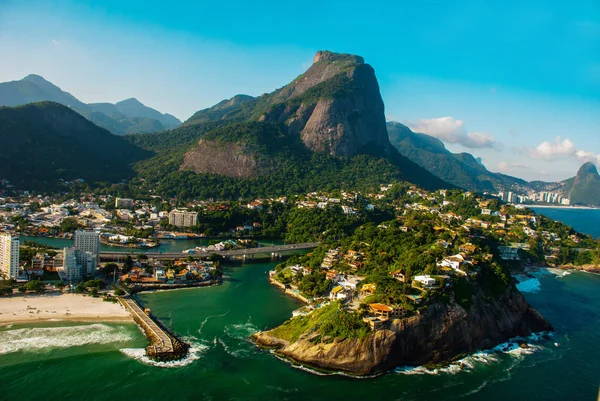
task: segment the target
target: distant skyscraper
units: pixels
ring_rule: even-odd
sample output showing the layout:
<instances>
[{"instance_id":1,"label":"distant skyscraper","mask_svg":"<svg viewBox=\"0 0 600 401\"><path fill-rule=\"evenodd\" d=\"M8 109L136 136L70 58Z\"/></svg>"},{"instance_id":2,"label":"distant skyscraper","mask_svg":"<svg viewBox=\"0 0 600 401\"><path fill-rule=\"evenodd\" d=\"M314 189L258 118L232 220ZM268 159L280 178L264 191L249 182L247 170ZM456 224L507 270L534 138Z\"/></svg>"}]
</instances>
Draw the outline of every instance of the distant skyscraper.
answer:
<instances>
[{"instance_id":1,"label":"distant skyscraper","mask_svg":"<svg viewBox=\"0 0 600 401\"><path fill-rule=\"evenodd\" d=\"M19 274L19 237L9 233L0 233L0 273L5 279L16 278Z\"/></svg>"},{"instance_id":2,"label":"distant skyscraper","mask_svg":"<svg viewBox=\"0 0 600 401\"><path fill-rule=\"evenodd\" d=\"M74 236L75 248L79 251L77 253L77 263L83 266L88 266L85 270L85 274L92 274L96 267L96 263L98 258L100 245L99 233L89 230L76 230ZM92 261L90 262L90 257Z\"/></svg>"}]
</instances>

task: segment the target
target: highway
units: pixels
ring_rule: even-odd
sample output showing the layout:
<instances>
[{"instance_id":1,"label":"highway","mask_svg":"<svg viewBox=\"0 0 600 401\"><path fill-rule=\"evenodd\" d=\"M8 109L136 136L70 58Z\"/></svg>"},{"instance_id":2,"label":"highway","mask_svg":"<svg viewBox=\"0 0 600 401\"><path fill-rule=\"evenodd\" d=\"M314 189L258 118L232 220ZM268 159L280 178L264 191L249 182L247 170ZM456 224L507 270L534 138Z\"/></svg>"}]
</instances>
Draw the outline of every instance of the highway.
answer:
<instances>
[{"instance_id":1,"label":"highway","mask_svg":"<svg viewBox=\"0 0 600 401\"><path fill-rule=\"evenodd\" d=\"M136 252L131 252L127 251L123 252L100 252L100 258L104 260L113 260L123 258L127 256L135 257L138 255L145 255L150 258L159 259L174 259L187 256L200 257L215 254L226 257L241 256L250 256L255 254L272 253L278 253L288 251L310 249L316 248L320 243L301 243L299 244L293 244L273 246L269 246L252 248L221 251L209 251L190 253L170 253Z\"/></svg>"}]
</instances>

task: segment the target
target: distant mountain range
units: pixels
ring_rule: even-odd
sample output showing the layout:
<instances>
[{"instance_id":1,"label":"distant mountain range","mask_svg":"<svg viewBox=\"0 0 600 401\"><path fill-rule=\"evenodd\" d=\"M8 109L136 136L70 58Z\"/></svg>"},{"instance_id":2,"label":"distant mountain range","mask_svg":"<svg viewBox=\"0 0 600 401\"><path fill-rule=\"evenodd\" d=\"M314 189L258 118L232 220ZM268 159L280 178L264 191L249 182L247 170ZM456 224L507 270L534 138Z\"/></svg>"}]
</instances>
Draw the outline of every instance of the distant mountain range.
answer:
<instances>
[{"instance_id":1,"label":"distant mountain range","mask_svg":"<svg viewBox=\"0 0 600 401\"><path fill-rule=\"evenodd\" d=\"M480 192L507 191L518 191L528 188L528 181L498 173L490 172L482 163L469 153L451 153L438 138L422 133L415 133L406 126L397 122L388 122L387 126L390 142L403 155L443 180L464 189Z\"/></svg>"},{"instance_id":2,"label":"distant mountain range","mask_svg":"<svg viewBox=\"0 0 600 401\"><path fill-rule=\"evenodd\" d=\"M572 205L589 205L600 206L600 176L595 165L591 163L584 164L575 177L559 182L546 182L536 181L530 182L503 174L490 172L482 163L469 153L452 153L446 149L442 141L432 136L421 133L415 133L406 126L397 122L387 122L387 129L391 142L401 154L445 181L464 189L479 192L488 192L511 191L522 194L532 190L538 192L546 191L551 192L557 192L570 199Z\"/></svg>"},{"instance_id":3,"label":"distant mountain range","mask_svg":"<svg viewBox=\"0 0 600 401\"><path fill-rule=\"evenodd\" d=\"M40 101L53 101L69 107L97 125L115 134L120 135L132 133L149 133L158 132L174 128L182 124L177 118L168 114L163 114L156 110L144 105L135 98L131 98L114 104L108 103L97 103L85 104L69 93L62 90L40 76L31 74L18 81L0 83L0 106L17 106Z\"/></svg>"},{"instance_id":4,"label":"distant mountain range","mask_svg":"<svg viewBox=\"0 0 600 401\"><path fill-rule=\"evenodd\" d=\"M0 176L22 189L52 189L57 181L81 178L90 182L115 182L129 177L128 190L132 195L154 193L185 199L195 197L236 199L240 197L268 196L328 189L368 190L394 180L408 181L426 189L457 187L478 192L512 191L523 194L530 190L560 192L575 204L599 205L600 176L591 162L583 166L575 178L558 183L529 182L513 177L488 171L480 161L468 153L455 154L447 150L441 141L429 135L414 132L400 123L385 121L384 107L374 70L359 56L319 51L307 71L282 88L258 97L238 95L196 113L182 124L175 118L145 106L133 98L115 104L103 103L85 104L39 76L31 75L22 80L0 84L0 104L15 105L49 99L55 101L29 104L25 106L0 108L0 138L10 145L0 150ZM120 138L106 131L118 134L137 133Z\"/></svg>"},{"instance_id":5,"label":"distant mountain range","mask_svg":"<svg viewBox=\"0 0 600 401\"><path fill-rule=\"evenodd\" d=\"M41 102L17 107L0 107L0 140L5 146L0 147L0 178L7 179L18 189L49 190L56 188L60 180L82 179L88 182L114 182L134 177L134 172L131 166L135 161L150 157L151 153L134 146L123 138L112 134L89 121L71 109L56 102Z\"/></svg>"}]
</instances>

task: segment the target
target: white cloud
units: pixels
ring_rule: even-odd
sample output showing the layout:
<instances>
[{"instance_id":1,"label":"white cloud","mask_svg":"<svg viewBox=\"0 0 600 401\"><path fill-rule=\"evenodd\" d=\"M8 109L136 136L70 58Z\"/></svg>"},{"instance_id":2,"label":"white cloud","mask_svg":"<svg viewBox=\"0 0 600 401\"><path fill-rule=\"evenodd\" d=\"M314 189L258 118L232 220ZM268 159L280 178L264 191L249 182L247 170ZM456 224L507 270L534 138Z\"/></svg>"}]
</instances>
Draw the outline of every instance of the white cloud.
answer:
<instances>
[{"instance_id":1,"label":"white cloud","mask_svg":"<svg viewBox=\"0 0 600 401\"><path fill-rule=\"evenodd\" d=\"M556 137L554 142L545 141L540 144L530 152L531 157L551 161L568 158L575 159L581 162L592 162L600 165L600 154L589 152L576 148L575 144L568 138L563 139L560 137Z\"/></svg>"},{"instance_id":2,"label":"white cloud","mask_svg":"<svg viewBox=\"0 0 600 401\"><path fill-rule=\"evenodd\" d=\"M459 144L468 148L496 148L498 144L492 134L484 132L467 132L464 121L455 119L452 117L448 116L439 118L425 119L421 119L414 123L407 124L413 131L420 132L431 135L447 143Z\"/></svg>"},{"instance_id":3,"label":"white cloud","mask_svg":"<svg viewBox=\"0 0 600 401\"><path fill-rule=\"evenodd\" d=\"M531 156L535 158L549 160L554 160L561 157L568 156L573 156L576 152L575 145L568 138L561 141L561 137L556 137L554 142L545 141L540 144L531 152Z\"/></svg>"},{"instance_id":4,"label":"white cloud","mask_svg":"<svg viewBox=\"0 0 600 401\"><path fill-rule=\"evenodd\" d=\"M59 45L60 44L57 40L53 39L52 41L54 45Z\"/></svg>"},{"instance_id":5,"label":"white cloud","mask_svg":"<svg viewBox=\"0 0 600 401\"><path fill-rule=\"evenodd\" d=\"M512 162L500 161L498 164L498 170L505 173L511 172L515 170L522 169L527 169L531 168L530 166L525 164L516 162Z\"/></svg>"}]
</instances>

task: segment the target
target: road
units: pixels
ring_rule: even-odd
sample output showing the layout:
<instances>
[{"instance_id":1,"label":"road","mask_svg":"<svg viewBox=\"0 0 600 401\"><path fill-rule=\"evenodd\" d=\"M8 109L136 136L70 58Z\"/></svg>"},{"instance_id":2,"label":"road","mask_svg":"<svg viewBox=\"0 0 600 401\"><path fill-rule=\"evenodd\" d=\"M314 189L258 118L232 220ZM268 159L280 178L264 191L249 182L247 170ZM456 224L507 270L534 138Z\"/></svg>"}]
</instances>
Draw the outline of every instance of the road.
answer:
<instances>
[{"instance_id":1,"label":"road","mask_svg":"<svg viewBox=\"0 0 600 401\"><path fill-rule=\"evenodd\" d=\"M134 257L141 254L148 256L149 258L160 259L172 259L190 256L207 256L212 254L216 254L224 257L231 256L248 256L256 254L269 253L276 253L288 251L308 249L312 249L317 247L320 243L302 243L298 244L293 244L273 246L258 247L254 248L240 249L225 251L210 251L191 253L189 254L180 252L178 253L167 253L135 252L100 252L100 259L111 259L122 258L128 256Z\"/></svg>"}]
</instances>

